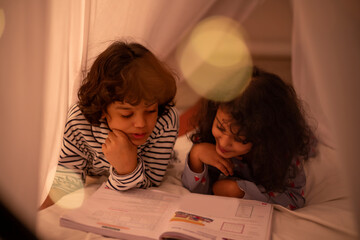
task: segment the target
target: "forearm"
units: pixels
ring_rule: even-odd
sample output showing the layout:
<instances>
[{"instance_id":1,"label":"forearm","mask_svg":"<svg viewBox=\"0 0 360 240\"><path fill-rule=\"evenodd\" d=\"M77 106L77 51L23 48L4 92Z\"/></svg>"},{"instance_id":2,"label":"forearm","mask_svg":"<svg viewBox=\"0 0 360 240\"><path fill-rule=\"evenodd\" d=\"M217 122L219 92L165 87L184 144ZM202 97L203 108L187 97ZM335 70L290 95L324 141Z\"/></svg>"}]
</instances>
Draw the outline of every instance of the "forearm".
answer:
<instances>
[{"instance_id":1,"label":"forearm","mask_svg":"<svg viewBox=\"0 0 360 240\"><path fill-rule=\"evenodd\" d=\"M125 161L120 162L116 162L112 164L113 169L115 174L120 176L121 175L126 175L130 174L135 171L135 170L138 166L138 163L137 158L135 153L134 159L129 159L128 161L124 162Z\"/></svg>"},{"instance_id":2,"label":"forearm","mask_svg":"<svg viewBox=\"0 0 360 240\"><path fill-rule=\"evenodd\" d=\"M160 185L163 179L166 172L167 167L171 157L171 152L155 155L152 153L146 152L143 156L138 158L136 167L130 174L121 175L116 172L112 166L110 169L110 175L107 183L109 188L121 191L136 187L139 188L147 188L152 186L156 186ZM172 148L169 148L170 151Z\"/></svg>"},{"instance_id":3,"label":"forearm","mask_svg":"<svg viewBox=\"0 0 360 240\"><path fill-rule=\"evenodd\" d=\"M210 189L209 184L210 186L210 180L208 174L208 169L206 165L204 165L204 169L202 173L197 173L191 170L188 163L189 159L187 158L185 163L185 167L182 176L182 183L184 186L186 188L191 192L206 194L210 194Z\"/></svg>"},{"instance_id":4,"label":"forearm","mask_svg":"<svg viewBox=\"0 0 360 240\"><path fill-rule=\"evenodd\" d=\"M204 163L200 160L199 153L200 151L199 146L201 145L197 144L194 144L190 151L189 155L188 156L188 165L191 170L192 171L196 173L202 173L204 170Z\"/></svg>"},{"instance_id":5,"label":"forearm","mask_svg":"<svg viewBox=\"0 0 360 240\"><path fill-rule=\"evenodd\" d=\"M227 179L221 179L223 180L219 180L213 184L212 189L214 195L232 197L239 198L243 198L245 194L245 192L241 189L238 186L236 181L235 180Z\"/></svg>"},{"instance_id":6,"label":"forearm","mask_svg":"<svg viewBox=\"0 0 360 240\"><path fill-rule=\"evenodd\" d=\"M114 167L110 166L110 174L107 182L107 186L112 189L121 191L123 190L127 190L135 187L146 179L144 177L144 172L143 163L139 162L133 172L124 175L118 174Z\"/></svg>"},{"instance_id":7,"label":"forearm","mask_svg":"<svg viewBox=\"0 0 360 240\"><path fill-rule=\"evenodd\" d=\"M257 186L255 183L243 180L239 180L237 183L240 189L241 189L245 192L244 199L248 199L261 201L276 204L283 206L292 210L303 207L305 203L305 200L301 193L302 191L301 189L289 188L286 189L282 192L275 192L267 191L261 186Z\"/></svg>"}]
</instances>

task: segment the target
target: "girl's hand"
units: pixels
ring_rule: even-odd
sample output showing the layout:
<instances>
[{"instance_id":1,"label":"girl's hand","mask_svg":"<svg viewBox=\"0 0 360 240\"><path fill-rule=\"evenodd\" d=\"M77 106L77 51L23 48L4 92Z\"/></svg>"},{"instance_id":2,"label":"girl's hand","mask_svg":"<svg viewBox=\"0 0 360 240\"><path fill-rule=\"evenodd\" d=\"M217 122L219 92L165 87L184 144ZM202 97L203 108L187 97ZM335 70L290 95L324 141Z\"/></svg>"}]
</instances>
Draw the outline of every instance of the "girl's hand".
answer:
<instances>
[{"instance_id":1,"label":"girl's hand","mask_svg":"<svg viewBox=\"0 0 360 240\"><path fill-rule=\"evenodd\" d=\"M218 181L214 183L212 190L213 190L214 195L230 197L243 198L245 194L245 192L239 188L236 181L228 179L224 179L222 180L218 180Z\"/></svg>"},{"instance_id":2,"label":"girl's hand","mask_svg":"<svg viewBox=\"0 0 360 240\"><path fill-rule=\"evenodd\" d=\"M205 164L213 166L217 168L226 176L233 175L233 165L230 159L227 159L222 157L216 152L216 148L214 144L206 143L198 143L200 144L195 144L191 150L190 154L189 165L191 170L195 172L201 173L204 169L203 165L205 162Z\"/></svg>"},{"instance_id":3,"label":"girl's hand","mask_svg":"<svg viewBox=\"0 0 360 240\"><path fill-rule=\"evenodd\" d=\"M109 133L107 138L102 146L102 150L106 158L109 162L115 169L119 175L124 175L132 172L136 168L137 164L137 146L133 144L125 133L119 130L114 130Z\"/></svg>"}]
</instances>

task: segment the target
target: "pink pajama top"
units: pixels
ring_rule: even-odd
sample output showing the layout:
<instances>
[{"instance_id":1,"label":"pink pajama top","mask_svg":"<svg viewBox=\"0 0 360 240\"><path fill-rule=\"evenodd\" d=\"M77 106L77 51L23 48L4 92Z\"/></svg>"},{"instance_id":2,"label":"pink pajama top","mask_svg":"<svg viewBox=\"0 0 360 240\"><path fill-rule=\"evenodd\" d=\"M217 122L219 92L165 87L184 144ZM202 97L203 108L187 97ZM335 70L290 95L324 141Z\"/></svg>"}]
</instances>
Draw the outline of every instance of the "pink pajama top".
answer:
<instances>
[{"instance_id":1,"label":"pink pajama top","mask_svg":"<svg viewBox=\"0 0 360 240\"><path fill-rule=\"evenodd\" d=\"M231 159L234 165L234 175L229 177L220 174L217 180L224 179L232 179L236 181L239 188L245 192L244 199L256 200L281 205L292 210L303 207L305 203L304 193L304 189L306 182L306 178L302 162L300 158L294 158L289 169L286 180L287 184L285 191L281 192L277 192L267 191L262 185L258 185L254 183L249 166L246 162L238 159ZM182 177L182 182L184 186L192 192L207 194L212 194L210 184L211 178L210 180L209 167L205 163L203 173L196 173L191 170L188 164L188 157L187 157Z\"/></svg>"}]
</instances>

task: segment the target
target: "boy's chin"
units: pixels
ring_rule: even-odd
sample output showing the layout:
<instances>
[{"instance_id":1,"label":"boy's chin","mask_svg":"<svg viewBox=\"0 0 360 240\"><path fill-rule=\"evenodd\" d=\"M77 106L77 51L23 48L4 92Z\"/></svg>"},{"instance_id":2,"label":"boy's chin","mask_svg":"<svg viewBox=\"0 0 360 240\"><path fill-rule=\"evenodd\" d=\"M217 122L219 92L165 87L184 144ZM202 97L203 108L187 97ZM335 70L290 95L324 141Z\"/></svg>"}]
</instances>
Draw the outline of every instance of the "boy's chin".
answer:
<instances>
[{"instance_id":1,"label":"boy's chin","mask_svg":"<svg viewBox=\"0 0 360 240\"><path fill-rule=\"evenodd\" d=\"M138 146L144 144L146 142L147 138L143 139L132 139L131 141L134 145Z\"/></svg>"}]
</instances>

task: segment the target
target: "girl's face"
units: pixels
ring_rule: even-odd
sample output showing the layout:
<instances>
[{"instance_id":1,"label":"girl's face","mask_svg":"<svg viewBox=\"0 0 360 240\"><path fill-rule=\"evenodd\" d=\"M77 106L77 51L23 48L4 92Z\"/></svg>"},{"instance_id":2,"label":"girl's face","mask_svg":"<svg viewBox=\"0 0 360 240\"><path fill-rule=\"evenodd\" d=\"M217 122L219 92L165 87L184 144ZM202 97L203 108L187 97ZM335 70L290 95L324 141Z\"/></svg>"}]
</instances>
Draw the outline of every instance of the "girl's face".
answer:
<instances>
[{"instance_id":1,"label":"girl's face","mask_svg":"<svg viewBox=\"0 0 360 240\"><path fill-rule=\"evenodd\" d=\"M252 143L246 141L246 136L236 136L231 132L230 127L233 121L231 115L218 108L216 116L213 122L212 133L216 141L216 150L219 155L225 158L230 158L235 157L246 154L250 151L252 147ZM237 129L232 129L235 130Z\"/></svg>"},{"instance_id":2,"label":"girl's face","mask_svg":"<svg viewBox=\"0 0 360 240\"><path fill-rule=\"evenodd\" d=\"M153 130L157 121L158 113L158 103L147 104L143 101L138 105L134 106L125 102L116 101L116 102L109 104L107 108L107 113L103 114L107 121L108 125L111 130L119 130L125 133L129 138L132 143L137 146L145 143L148 137L149 137Z\"/></svg>"}]
</instances>

